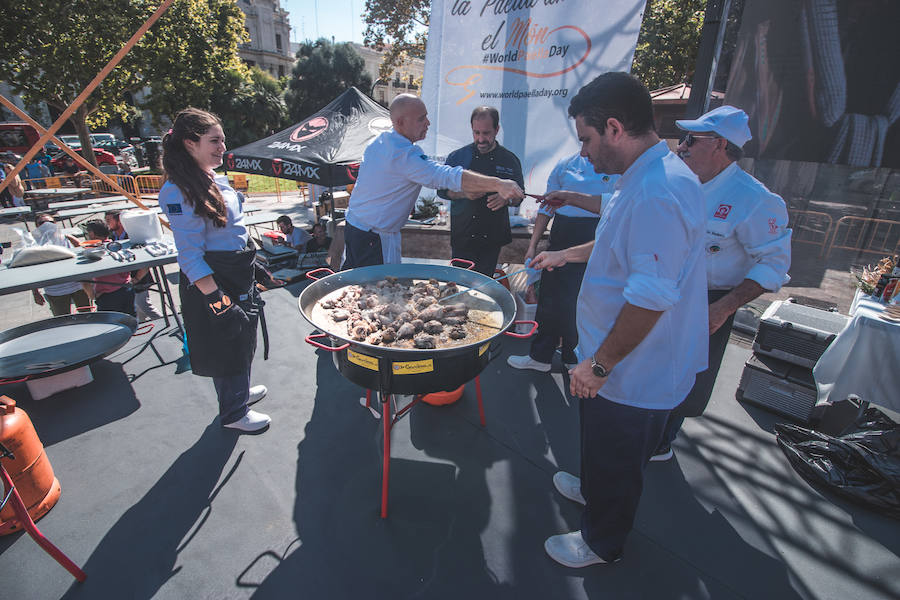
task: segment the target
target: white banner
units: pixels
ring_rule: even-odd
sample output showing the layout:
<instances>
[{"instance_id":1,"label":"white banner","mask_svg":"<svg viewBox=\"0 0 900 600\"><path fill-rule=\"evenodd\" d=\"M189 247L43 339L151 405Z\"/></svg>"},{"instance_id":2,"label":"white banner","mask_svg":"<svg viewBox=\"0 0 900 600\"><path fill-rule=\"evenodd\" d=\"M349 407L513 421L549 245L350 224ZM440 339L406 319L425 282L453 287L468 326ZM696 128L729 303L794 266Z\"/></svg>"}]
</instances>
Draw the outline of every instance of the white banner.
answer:
<instances>
[{"instance_id":1,"label":"white banner","mask_svg":"<svg viewBox=\"0 0 900 600\"><path fill-rule=\"evenodd\" d=\"M473 141L469 120L472 109L483 104L496 107L500 113L499 142L517 155L522 163L527 193L544 193L549 173L559 159L579 149L573 121L566 113L572 96L584 85L606 71L630 71L645 4L644 0L433 0L422 94L431 122L428 137L420 143L425 151L437 160L443 160L450 152Z\"/></svg>"}]
</instances>

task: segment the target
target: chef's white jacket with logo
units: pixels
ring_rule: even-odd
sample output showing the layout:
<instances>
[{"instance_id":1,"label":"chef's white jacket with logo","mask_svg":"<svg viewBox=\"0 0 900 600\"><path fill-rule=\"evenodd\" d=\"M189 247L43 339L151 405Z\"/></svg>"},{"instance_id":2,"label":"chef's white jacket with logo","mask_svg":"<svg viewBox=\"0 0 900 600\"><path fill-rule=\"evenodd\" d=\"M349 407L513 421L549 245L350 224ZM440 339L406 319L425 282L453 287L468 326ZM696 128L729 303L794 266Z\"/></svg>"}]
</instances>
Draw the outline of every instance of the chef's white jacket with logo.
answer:
<instances>
[{"instance_id":1,"label":"chef's white jacket with logo","mask_svg":"<svg viewBox=\"0 0 900 600\"><path fill-rule=\"evenodd\" d=\"M708 288L712 290L725 290L734 288L745 279L751 279L767 290L778 291L789 279L787 274L791 258L791 230L787 228L788 216L784 201L777 195L771 192L760 182L742 170L737 163L732 163L713 179L701 185L706 203L706 243Z\"/></svg>"}]
</instances>

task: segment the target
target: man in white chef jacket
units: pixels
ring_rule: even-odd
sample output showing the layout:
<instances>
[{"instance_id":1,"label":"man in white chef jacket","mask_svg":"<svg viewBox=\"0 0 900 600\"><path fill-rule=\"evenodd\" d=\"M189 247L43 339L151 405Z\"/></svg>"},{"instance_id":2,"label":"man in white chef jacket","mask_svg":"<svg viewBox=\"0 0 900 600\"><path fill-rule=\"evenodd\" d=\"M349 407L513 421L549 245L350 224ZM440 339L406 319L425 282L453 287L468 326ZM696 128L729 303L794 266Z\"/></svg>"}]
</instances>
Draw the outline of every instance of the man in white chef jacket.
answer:
<instances>
[{"instance_id":1,"label":"man in white chef jacket","mask_svg":"<svg viewBox=\"0 0 900 600\"><path fill-rule=\"evenodd\" d=\"M579 398L581 429L580 478L560 470L553 477L554 486L565 497L584 506L580 530L549 537L544 548L553 559L572 568L619 561L634 520L642 490L644 469L659 443L670 411L684 399L693 384L696 373L705 369L708 350L703 200L697 176L656 136L650 94L640 81L627 73L605 73L581 89L569 105L569 115L573 117L582 152L597 173L622 174L595 230L594 242L537 255L532 267L552 269L571 262L588 262L577 300L578 363L570 372L570 392Z\"/></svg>"},{"instance_id":2,"label":"man in white chef jacket","mask_svg":"<svg viewBox=\"0 0 900 600\"><path fill-rule=\"evenodd\" d=\"M725 104L693 120L677 120L676 125L686 133L675 150L700 180L705 202L706 230L705 249L706 255L710 333L708 368L699 374L693 388L683 403L670 414L662 441L650 461L664 461L673 457L671 445L686 417L700 416L707 406L728 342L736 310L767 291L776 292L787 282L791 258L791 230L787 228L788 216L784 201L752 176L742 170L736 161L742 157L742 146L752 138L746 112Z\"/></svg>"},{"instance_id":3,"label":"man in white chef jacket","mask_svg":"<svg viewBox=\"0 0 900 600\"><path fill-rule=\"evenodd\" d=\"M495 193L507 202L516 203L525 196L517 182L483 175L458 167L450 167L430 160L414 142L424 139L430 124L424 103L413 94L401 94L391 102L390 111L393 129L378 136L366 149L346 213L344 269L401 262L401 231L414 207L422 186L466 192L473 195Z\"/></svg>"}]
</instances>

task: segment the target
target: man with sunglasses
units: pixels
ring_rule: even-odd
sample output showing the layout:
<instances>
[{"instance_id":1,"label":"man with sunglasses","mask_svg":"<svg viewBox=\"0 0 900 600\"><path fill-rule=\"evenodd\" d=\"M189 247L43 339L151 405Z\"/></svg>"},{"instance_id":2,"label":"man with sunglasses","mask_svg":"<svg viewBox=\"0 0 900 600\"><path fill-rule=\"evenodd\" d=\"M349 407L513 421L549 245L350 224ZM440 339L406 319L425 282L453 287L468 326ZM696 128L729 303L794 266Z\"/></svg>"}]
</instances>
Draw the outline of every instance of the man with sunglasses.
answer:
<instances>
[{"instance_id":1,"label":"man with sunglasses","mask_svg":"<svg viewBox=\"0 0 900 600\"><path fill-rule=\"evenodd\" d=\"M667 461L674 455L671 446L686 416L701 416L708 403L728 341L736 311L742 306L768 291L777 291L790 279L787 275L791 256L791 230L787 228L788 217L784 201L739 167L736 161L742 157L742 146L751 139L747 113L737 108L725 105L711 111L694 120L677 120L676 125L687 133L677 147L677 153L699 178L706 203L706 255L710 334L708 368L697 375L696 382L684 402L669 415L662 442L650 461Z\"/></svg>"}]
</instances>

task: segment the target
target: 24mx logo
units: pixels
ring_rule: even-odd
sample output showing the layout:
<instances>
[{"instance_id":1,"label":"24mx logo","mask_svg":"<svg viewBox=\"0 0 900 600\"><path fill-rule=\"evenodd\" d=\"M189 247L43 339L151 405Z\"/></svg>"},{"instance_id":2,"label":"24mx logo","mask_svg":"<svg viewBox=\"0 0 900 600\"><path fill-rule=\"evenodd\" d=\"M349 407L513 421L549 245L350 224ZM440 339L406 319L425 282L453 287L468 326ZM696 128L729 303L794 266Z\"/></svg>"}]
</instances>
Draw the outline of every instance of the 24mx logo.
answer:
<instances>
[{"instance_id":1,"label":"24mx logo","mask_svg":"<svg viewBox=\"0 0 900 600\"><path fill-rule=\"evenodd\" d=\"M286 177L291 176L317 180L321 179L318 172L319 167L299 164L283 160L282 167L283 172Z\"/></svg>"},{"instance_id":2,"label":"24mx logo","mask_svg":"<svg viewBox=\"0 0 900 600\"><path fill-rule=\"evenodd\" d=\"M233 164L228 168L255 171L261 171L261 159L233 158ZM231 159L228 163L232 163Z\"/></svg>"}]
</instances>

